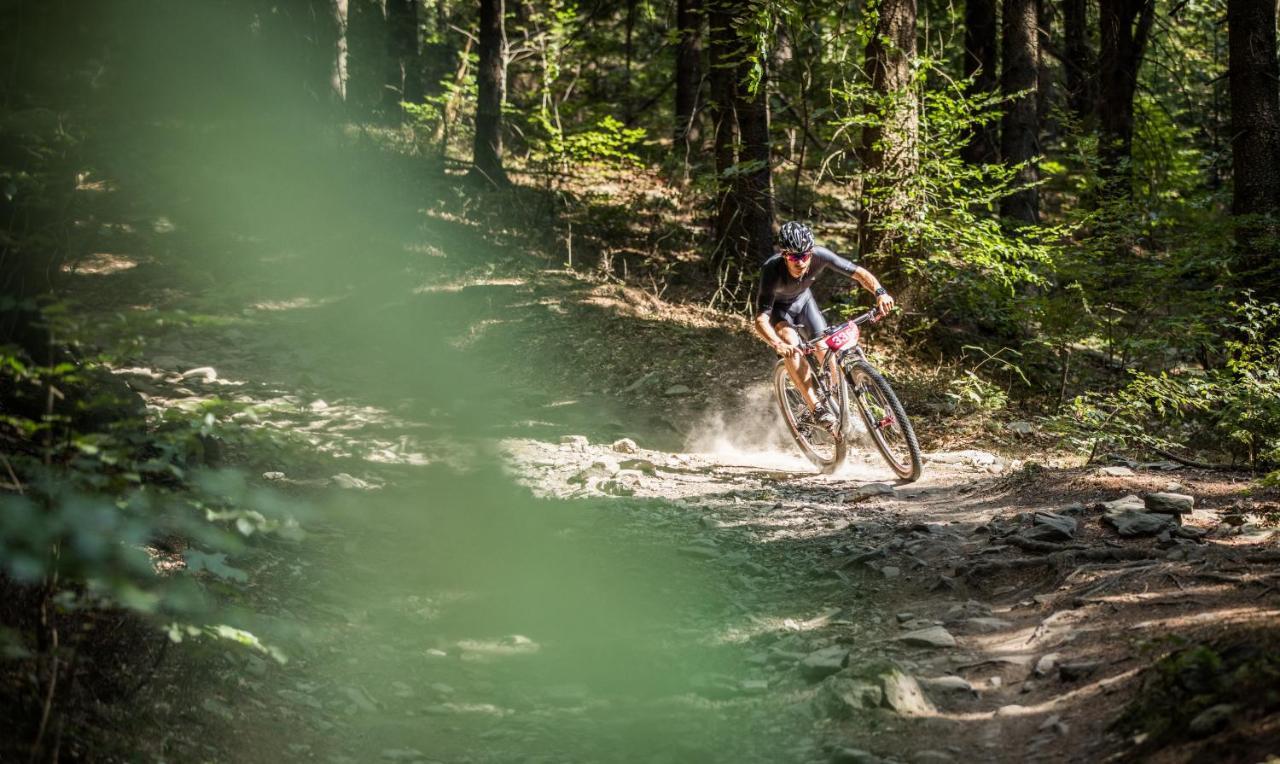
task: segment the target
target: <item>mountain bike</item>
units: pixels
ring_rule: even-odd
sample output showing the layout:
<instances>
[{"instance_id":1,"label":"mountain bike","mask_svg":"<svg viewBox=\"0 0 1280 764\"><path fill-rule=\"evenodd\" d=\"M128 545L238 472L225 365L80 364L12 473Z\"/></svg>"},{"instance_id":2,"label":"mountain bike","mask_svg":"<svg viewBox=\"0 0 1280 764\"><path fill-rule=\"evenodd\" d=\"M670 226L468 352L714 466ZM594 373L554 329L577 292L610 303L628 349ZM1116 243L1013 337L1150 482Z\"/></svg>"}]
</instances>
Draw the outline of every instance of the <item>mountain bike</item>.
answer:
<instances>
[{"instance_id":1,"label":"mountain bike","mask_svg":"<svg viewBox=\"0 0 1280 764\"><path fill-rule=\"evenodd\" d=\"M867 359L859 344L861 325L879 320L880 315L876 308L851 320L828 328L820 335L800 345L803 357L808 365L816 399L837 415L838 425L829 430L816 420L780 358L774 370L774 386L784 420L801 451L823 473L831 473L844 461L849 443L849 399L853 401L874 444L895 474L908 482L918 479L922 470L922 457L915 433L898 397L880 372ZM818 345L824 345L828 351L820 357Z\"/></svg>"}]
</instances>

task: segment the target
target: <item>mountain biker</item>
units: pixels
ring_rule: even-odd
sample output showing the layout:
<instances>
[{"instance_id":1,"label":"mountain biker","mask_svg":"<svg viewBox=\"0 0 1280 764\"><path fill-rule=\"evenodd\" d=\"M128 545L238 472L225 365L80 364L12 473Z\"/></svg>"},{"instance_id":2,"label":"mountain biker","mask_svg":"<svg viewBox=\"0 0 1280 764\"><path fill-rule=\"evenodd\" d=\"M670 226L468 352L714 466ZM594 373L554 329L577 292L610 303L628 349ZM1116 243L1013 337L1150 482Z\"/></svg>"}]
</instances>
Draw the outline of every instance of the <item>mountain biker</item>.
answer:
<instances>
[{"instance_id":1,"label":"mountain biker","mask_svg":"<svg viewBox=\"0 0 1280 764\"><path fill-rule=\"evenodd\" d=\"M894 300L871 272L821 246L815 246L812 230L802 223L791 221L781 226L778 235L778 251L763 264L754 327L757 334L781 356L792 379L817 421L834 434L839 424L839 415L818 402L813 389L810 366L804 362L798 345L820 334L827 326L810 288L824 270L834 270L856 281L875 295L877 308L883 316L893 308ZM826 348L820 344L816 348L820 363L825 360Z\"/></svg>"}]
</instances>

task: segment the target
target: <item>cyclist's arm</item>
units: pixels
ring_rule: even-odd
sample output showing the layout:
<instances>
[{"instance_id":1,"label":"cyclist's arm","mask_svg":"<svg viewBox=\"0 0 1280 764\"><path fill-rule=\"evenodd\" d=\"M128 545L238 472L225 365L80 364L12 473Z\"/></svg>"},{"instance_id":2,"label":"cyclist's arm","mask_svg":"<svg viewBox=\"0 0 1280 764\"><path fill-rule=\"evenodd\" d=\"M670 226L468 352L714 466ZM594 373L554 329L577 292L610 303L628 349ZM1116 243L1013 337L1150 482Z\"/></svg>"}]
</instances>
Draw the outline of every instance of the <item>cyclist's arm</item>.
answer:
<instances>
[{"instance_id":1,"label":"cyclist's arm","mask_svg":"<svg viewBox=\"0 0 1280 764\"><path fill-rule=\"evenodd\" d=\"M855 265L850 277L876 296L877 306L883 314L887 314L894 306L894 299L883 287L877 277L865 268Z\"/></svg>"},{"instance_id":2,"label":"cyclist's arm","mask_svg":"<svg viewBox=\"0 0 1280 764\"><path fill-rule=\"evenodd\" d=\"M763 311L758 314L753 323L753 327L758 336L762 339L769 345L776 350L780 350L780 345L787 344L777 333L772 324L771 319L771 311Z\"/></svg>"},{"instance_id":3,"label":"cyclist's arm","mask_svg":"<svg viewBox=\"0 0 1280 764\"><path fill-rule=\"evenodd\" d=\"M864 267L855 265L850 277L861 285L870 292L875 293L877 289L883 288L881 284L876 276Z\"/></svg>"}]
</instances>

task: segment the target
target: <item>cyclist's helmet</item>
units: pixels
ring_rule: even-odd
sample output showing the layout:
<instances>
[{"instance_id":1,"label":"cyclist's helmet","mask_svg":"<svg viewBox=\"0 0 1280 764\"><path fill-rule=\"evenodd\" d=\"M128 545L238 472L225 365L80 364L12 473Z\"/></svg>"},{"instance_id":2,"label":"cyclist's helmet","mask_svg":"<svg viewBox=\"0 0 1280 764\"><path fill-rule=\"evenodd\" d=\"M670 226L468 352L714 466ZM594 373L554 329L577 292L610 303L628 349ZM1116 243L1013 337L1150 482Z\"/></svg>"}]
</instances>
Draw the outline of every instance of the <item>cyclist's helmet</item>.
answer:
<instances>
[{"instance_id":1,"label":"cyclist's helmet","mask_svg":"<svg viewBox=\"0 0 1280 764\"><path fill-rule=\"evenodd\" d=\"M794 221L783 224L778 233L778 244L783 250L800 253L808 252L814 245L814 237L811 229L802 223Z\"/></svg>"}]
</instances>

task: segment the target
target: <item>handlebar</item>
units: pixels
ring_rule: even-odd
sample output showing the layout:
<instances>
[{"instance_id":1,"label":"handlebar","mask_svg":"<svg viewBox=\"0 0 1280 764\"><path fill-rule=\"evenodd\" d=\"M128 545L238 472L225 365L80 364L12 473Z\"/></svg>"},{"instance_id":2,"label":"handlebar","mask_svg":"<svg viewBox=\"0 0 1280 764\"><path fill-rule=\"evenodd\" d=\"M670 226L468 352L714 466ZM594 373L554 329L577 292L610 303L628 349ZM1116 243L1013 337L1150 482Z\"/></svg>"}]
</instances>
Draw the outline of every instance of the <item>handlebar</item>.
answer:
<instances>
[{"instance_id":1,"label":"handlebar","mask_svg":"<svg viewBox=\"0 0 1280 764\"><path fill-rule=\"evenodd\" d=\"M868 323L875 323L883 319L888 314L881 314L878 307L874 307L865 313L857 316L850 320L828 327L821 333L808 342L802 342L799 346L803 352L810 353L819 341L841 330L849 324L862 325Z\"/></svg>"}]
</instances>

